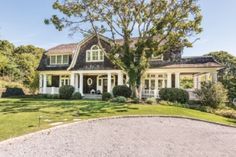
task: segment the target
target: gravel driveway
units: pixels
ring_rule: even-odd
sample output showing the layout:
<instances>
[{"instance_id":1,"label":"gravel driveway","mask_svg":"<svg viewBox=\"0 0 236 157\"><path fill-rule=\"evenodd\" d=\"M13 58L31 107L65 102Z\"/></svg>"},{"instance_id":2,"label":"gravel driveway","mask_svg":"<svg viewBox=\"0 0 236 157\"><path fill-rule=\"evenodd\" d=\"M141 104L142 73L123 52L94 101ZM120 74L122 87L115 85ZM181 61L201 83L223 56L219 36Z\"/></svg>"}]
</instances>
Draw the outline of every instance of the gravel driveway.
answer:
<instances>
[{"instance_id":1,"label":"gravel driveway","mask_svg":"<svg viewBox=\"0 0 236 157\"><path fill-rule=\"evenodd\" d=\"M222 156L229 157L235 157L236 153L236 128L226 127L192 120L175 118L147 117L137 118L131 118L108 119L83 122L79 122L54 128L6 141L0 143L0 157L85 157L89 156L96 157L166 157L208 157L218 157Z\"/></svg>"}]
</instances>

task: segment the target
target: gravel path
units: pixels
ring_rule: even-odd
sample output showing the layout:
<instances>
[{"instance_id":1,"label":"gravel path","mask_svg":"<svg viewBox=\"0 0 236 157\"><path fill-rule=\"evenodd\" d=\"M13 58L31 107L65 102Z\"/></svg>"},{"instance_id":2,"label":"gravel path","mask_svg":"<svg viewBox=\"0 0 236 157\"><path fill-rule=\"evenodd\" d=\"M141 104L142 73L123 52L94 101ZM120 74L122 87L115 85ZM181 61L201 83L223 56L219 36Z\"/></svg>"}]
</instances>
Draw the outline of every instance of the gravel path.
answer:
<instances>
[{"instance_id":1,"label":"gravel path","mask_svg":"<svg viewBox=\"0 0 236 157\"><path fill-rule=\"evenodd\" d=\"M193 157L218 157L222 156L229 157L235 157L236 153L236 128L226 127L192 120L173 118L149 117L143 117L141 118L129 118L109 119L75 123L54 128L6 141L0 143L0 157L88 157L149 157Z\"/></svg>"}]
</instances>

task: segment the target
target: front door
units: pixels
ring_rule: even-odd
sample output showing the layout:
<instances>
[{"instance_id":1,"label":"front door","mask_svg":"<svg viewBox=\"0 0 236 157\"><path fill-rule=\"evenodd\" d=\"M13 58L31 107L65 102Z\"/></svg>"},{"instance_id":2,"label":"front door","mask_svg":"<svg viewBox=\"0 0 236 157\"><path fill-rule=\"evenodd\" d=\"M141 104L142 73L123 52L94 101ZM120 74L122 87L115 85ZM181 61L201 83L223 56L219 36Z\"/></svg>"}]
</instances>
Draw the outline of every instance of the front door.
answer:
<instances>
[{"instance_id":1,"label":"front door","mask_svg":"<svg viewBox=\"0 0 236 157\"><path fill-rule=\"evenodd\" d=\"M97 90L97 86L96 88L97 84L97 76L84 76L83 82L84 86L83 88L83 92L88 94L92 93L95 94Z\"/></svg>"}]
</instances>

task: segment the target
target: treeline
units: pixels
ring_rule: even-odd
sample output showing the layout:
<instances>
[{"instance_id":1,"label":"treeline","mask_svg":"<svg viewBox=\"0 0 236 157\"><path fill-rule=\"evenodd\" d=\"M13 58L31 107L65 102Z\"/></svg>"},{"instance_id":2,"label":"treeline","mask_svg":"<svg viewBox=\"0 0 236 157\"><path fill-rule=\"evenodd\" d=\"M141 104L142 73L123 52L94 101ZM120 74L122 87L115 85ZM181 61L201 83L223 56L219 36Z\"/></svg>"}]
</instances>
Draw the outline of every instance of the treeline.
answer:
<instances>
[{"instance_id":1,"label":"treeline","mask_svg":"<svg viewBox=\"0 0 236 157\"><path fill-rule=\"evenodd\" d=\"M29 89L31 93L33 93L37 90L38 86L38 75L36 71L36 69L39 63L41 57L44 51L44 49L36 47L32 45L21 46L17 47L13 44L6 40L0 40L0 81L5 81L9 82L8 85L4 84L4 85L0 83L0 88L11 84L11 82L18 82L16 83L21 84L25 87Z\"/></svg>"},{"instance_id":2,"label":"treeline","mask_svg":"<svg viewBox=\"0 0 236 157\"><path fill-rule=\"evenodd\" d=\"M216 52L212 52L207 55L210 56L214 57L216 61L217 61L223 65L224 65L224 68L219 71L218 75L218 79L224 86L228 91L228 95L230 100L232 101L235 97L236 99L236 57L227 52L223 51L220 51Z\"/></svg>"}]
</instances>

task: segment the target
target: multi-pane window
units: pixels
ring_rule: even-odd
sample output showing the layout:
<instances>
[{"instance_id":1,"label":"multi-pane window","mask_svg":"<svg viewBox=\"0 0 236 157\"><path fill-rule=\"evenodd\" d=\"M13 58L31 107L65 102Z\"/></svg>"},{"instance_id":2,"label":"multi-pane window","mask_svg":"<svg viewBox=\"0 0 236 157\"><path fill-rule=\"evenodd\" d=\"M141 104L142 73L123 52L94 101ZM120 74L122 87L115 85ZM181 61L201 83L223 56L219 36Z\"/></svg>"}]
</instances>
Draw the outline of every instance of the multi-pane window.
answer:
<instances>
[{"instance_id":1,"label":"multi-pane window","mask_svg":"<svg viewBox=\"0 0 236 157\"><path fill-rule=\"evenodd\" d=\"M95 45L91 47L91 49L86 51L86 62L99 62L104 61L104 55L102 51L99 47L100 46Z\"/></svg>"},{"instance_id":2,"label":"multi-pane window","mask_svg":"<svg viewBox=\"0 0 236 157\"><path fill-rule=\"evenodd\" d=\"M59 64L60 65L65 64L63 65L68 64L69 64L69 55L52 55L54 56L50 56L50 64L53 65L58 65Z\"/></svg>"}]
</instances>

